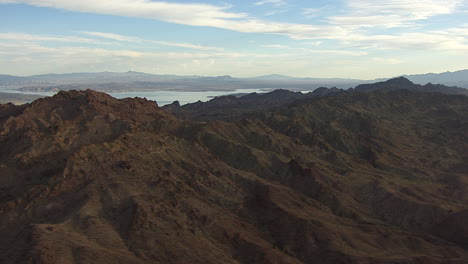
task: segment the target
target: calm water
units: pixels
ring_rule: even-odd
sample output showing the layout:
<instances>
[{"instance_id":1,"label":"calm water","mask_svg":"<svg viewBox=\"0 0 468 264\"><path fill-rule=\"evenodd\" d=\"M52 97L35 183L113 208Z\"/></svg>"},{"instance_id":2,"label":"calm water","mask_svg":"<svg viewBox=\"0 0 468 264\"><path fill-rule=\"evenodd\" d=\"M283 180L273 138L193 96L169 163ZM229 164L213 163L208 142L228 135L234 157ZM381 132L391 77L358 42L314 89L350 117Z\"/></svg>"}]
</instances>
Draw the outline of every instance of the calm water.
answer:
<instances>
[{"instance_id":1,"label":"calm water","mask_svg":"<svg viewBox=\"0 0 468 264\"><path fill-rule=\"evenodd\" d=\"M185 92L181 91L165 91L143 92L135 92L113 93L108 93L112 96L119 99L129 97L131 98L136 97L144 97L150 100L156 101L160 105L164 105L169 104L176 100L178 100L181 105L198 101L207 101L213 98L213 97L231 94L246 93L251 93L255 92L259 93L266 92L259 89L239 89L234 91L211 91L197 92L189 91Z\"/></svg>"},{"instance_id":2,"label":"calm water","mask_svg":"<svg viewBox=\"0 0 468 264\"><path fill-rule=\"evenodd\" d=\"M163 91L141 92L132 92L112 93L108 93L112 96L119 99L123 98L144 97L150 100L156 101L160 106L172 103L173 101L178 100L181 105L198 101L207 101L213 98L213 97L231 94L246 93L252 93L254 92L261 93L266 91L263 89L238 89L234 91L208 91L200 92L186 91L188 92L180 91ZM52 96L57 92L21 92L13 89L17 87L0 87L0 92L17 93L32 94L36 94L46 96Z\"/></svg>"}]
</instances>

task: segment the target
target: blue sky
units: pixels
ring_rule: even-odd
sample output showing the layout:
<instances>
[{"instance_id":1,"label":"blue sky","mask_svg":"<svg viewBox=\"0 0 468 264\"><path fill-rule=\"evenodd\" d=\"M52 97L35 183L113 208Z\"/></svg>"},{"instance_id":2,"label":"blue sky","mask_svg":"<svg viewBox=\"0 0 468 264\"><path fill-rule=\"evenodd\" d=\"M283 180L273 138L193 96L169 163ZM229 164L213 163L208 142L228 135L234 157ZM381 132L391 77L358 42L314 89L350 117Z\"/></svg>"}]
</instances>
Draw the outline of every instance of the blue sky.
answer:
<instances>
[{"instance_id":1,"label":"blue sky","mask_svg":"<svg viewBox=\"0 0 468 264\"><path fill-rule=\"evenodd\" d=\"M27 75L50 73L114 71L121 72L129 70L160 74L250 77L269 74L280 74L302 77L335 77L368 79L418 73L453 71L468 68L468 0L350 0L328 1L263 0L255 1L231 0L169 1L133 0L0 0L0 74Z\"/></svg>"}]
</instances>

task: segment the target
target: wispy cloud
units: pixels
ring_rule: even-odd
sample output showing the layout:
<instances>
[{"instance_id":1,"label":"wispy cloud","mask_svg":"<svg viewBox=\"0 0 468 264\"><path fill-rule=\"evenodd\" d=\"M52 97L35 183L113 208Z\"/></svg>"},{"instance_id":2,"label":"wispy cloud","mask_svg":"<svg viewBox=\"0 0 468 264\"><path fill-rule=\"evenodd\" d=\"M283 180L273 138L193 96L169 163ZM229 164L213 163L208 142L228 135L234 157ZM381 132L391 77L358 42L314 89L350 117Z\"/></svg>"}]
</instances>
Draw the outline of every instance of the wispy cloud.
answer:
<instances>
[{"instance_id":1,"label":"wispy cloud","mask_svg":"<svg viewBox=\"0 0 468 264\"><path fill-rule=\"evenodd\" d=\"M464 1L462 0L420 0L416 1L412 0L347 0L347 5L355 11L362 12L367 14L372 13L383 13L390 14L394 13L406 16L411 16L415 20L426 19L432 16L453 13L457 7L462 5Z\"/></svg>"},{"instance_id":2,"label":"wispy cloud","mask_svg":"<svg viewBox=\"0 0 468 264\"><path fill-rule=\"evenodd\" d=\"M307 42L306 44L308 45L317 46L321 45L321 41L315 41L313 42Z\"/></svg>"},{"instance_id":3,"label":"wispy cloud","mask_svg":"<svg viewBox=\"0 0 468 264\"><path fill-rule=\"evenodd\" d=\"M265 0L261 1L255 2L255 5L259 5L272 4L276 6L288 5L287 4L287 2L283 0Z\"/></svg>"},{"instance_id":4,"label":"wispy cloud","mask_svg":"<svg viewBox=\"0 0 468 264\"><path fill-rule=\"evenodd\" d=\"M398 59L392 58L385 58L379 57L376 57L372 58L373 61L381 63L395 64L399 64L404 62L403 61Z\"/></svg>"},{"instance_id":5,"label":"wispy cloud","mask_svg":"<svg viewBox=\"0 0 468 264\"><path fill-rule=\"evenodd\" d=\"M99 39L86 38L74 36L45 35L18 33L0 33L0 40L13 41L22 41L23 43L32 42L30 43L39 42L47 42L70 43L101 45L117 45L121 42L146 43L158 45L169 46L189 49L204 50L223 51L223 48L199 45L191 43L162 41L146 40L141 38L111 33L99 32L82 31L79 33L94 37L102 38L114 41L114 42L98 40Z\"/></svg>"},{"instance_id":6,"label":"wispy cloud","mask_svg":"<svg viewBox=\"0 0 468 264\"><path fill-rule=\"evenodd\" d=\"M360 51L343 50L327 49L320 49L302 48L292 47L284 45L276 44L269 44L260 46L265 48L280 49L287 50L292 54L298 55L303 54L317 54L330 55L330 54L334 55L355 56L363 56L368 54L368 52ZM312 43L312 45L318 46L319 44Z\"/></svg>"},{"instance_id":7,"label":"wispy cloud","mask_svg":"<svg viewBox=\"0 0 468 264\"><path fill-rule=\"evenodd\" d=\"M207 4L178 3L144 0L102 0L98 1L92 0L69 0L65 1L61 0L0 0L0 3L23 3L36 6L47 7L69 10L73 11L113 15L154 19L173 23L202 26L214 25L224 20L231 19L245 18L247 15L243 13L226 12L227 6L218 6Z\"/></svg>"},{"instance_id":8,"label":"wispy cloud","mask_svg":"<svg viewBox=\"0 0 468 264\"><path fill-rule=\"evenodd\" d=\"M307 18L314 18L319 16L323 16L323 13L328 12L331 10L332 10L336 7L332 5L327 5L319 8L303 8L302 11L302 15Z\"/></svg>"},{"instance_id":9,"label":"wispy cloud","mask_svg":"<svg viewBox=\"0 0 468 264\"><path fill-rule=\"evenodd\" d=\"M148 40L136 37L131 36L127 36L118 34L101 32L96 32L82 31L80 33L92 36L109 39L118 41L129 42L144 43L148 43L167 46L200 50L212 50L223 51L223 48L214 47L199 45L191 43L184 43L176 42L160 41Z\"/></svg>"},{"instance_id":10,"label":"wispy cloud","mask_svg":"<svg viewBox=\"0 0 468 264\"><path fill-rule=\"evenodd\" d=\"M403 33L396 35L376 35L354 34L341 39L346 44L354 44L358 43L361 45L373 47L375 49L392 49L396 50L400 49L405 50L427 50L450 51L468 51L468 39L466 36L462 36L452 33L451 34L449 29L446 33L436 32Z\"/></svg>"},{"instance_id":11,"label":"wispy cloud","mask_svg":"<svg viewBox=\"0 0 468 264\"><path fill-rule=\"evenodd\" d=\"M0 3L10 2L30 4L36 6L42 6L75 11L84 12L153 19L173 23L195 26L204 26L220 28L247 33L262 33L286 35L294 39L303 39L324 38L348 34L347 30L340 27L332 26L287 23L271 22L253 18L249 18L247 14L230 12L225 11L228 7L203 4L180 4L142 0L135 1L129 0L69 0L65 1L61 0L0 0Z\"/></svg>"},{"instance_id":12,"label":"wispy cloud","mask_svg":"<svg viewBox=\"0 0 468 264\"><path fill-rule=\"evenodd\" d=\"M162 41L148 41L148 42L161 45L177 47L184 48L199 50L209 50L222 51L225 49L216 47L205 46L189 43L181 43Z\"/></svg>"},{"instance_id":13,"label":"wispy cloud","mask_svg":"<svg viewBox=\"0 0 468 264\"><path fill-rule=\"evenodd\" d=\"M10 42L6 43L0 43L0 53L8 54L9 56L14 57L20 55L26 55L42 53L44 55L66 56L91 57L97 58L100 57L111 57L116 56L121 57L144 58L160 58L183 59L222 58L237 58L241 57L252 58L277 57L286 56L283 54L264 54L244 52L229 52L207 51L179 52L164 52L142 51L138 51L127 49L116 49L98 48L74 46L51 47L38 43L16 42Z\"/></svg>"},{"instance_id":14,"label":"wispy cloud","mask_svg":"<svg viewBox=\"0 0 468 264\"><path fill-rule=\"evenodd\" d=\"M350 11L345 15L333 16L327 19L330 23L344 26L365 27L378 27L383 28L406 27L411 25L415 21L427 19L434 16L449 14L455 12L464 2L464 0L420 0L416 1L410 0L346 0L345 2Z\"/></svg>"},{"instance_id":15,"label":"wispy cloud","mask_svg":"<svg viewBox=\"0 0 468 264\"><path fill-rule=\"evenodd\" d=\"M468 38L468 24L464 24L464 25L459 26L461 27L447 29L446 31L441 32L439 33L446 34L455 34L459 36L464 36Z\"/></svg>"},{"instance_id":16,"label":"wispy cloud","mask_svg":"<svg viewBox=\"0 0 468 264\"><path fill-rule=\"evenodd\" d=\"M264 15L265 16L271 16L279 14L286 12L286 10L276 10L269 12Z\"/></svg>"},{"instance_id":17,"label":"wispy cloud","mask_svg":"<svg viewBox=\"0 0 468 264\"><path fill-rule=\"evenodd\" d=\"M73 36L67 36L45 35L39 35L20 33L0 33L0 39L4 40L15 41L24 41L47 42L65 42L74 43L97 44L113 44L109 42L105 42L93 39Z\"/></svg>"},{"instance_id":18,"label":"wispy cloud","mask_svg":"<svg viewBox=\"0 0 468 264\"><path fill-rule=\"evenodd\" d=\"M148 72L159 72L185 74L193 75L202 72L209 75L241 74L246 64L252 63L256 68L265 70L264 65L274 66L270 60L285 60L290 54L264 54L245 52L228 52L206 51L176 52L137 51L128 49L112 49L72 46L54 47L46 46L40 43L10 42L0 42L0 54L2 58L0 62L0 68L4 69L4 73L11 73L27 75L37 73L37 67L28 67L25 62L29 65L41 65L40 69L41 73L56 72L58 68L63 72L83 71L83 67L89 71L97 70L120 71L131 69Z\"/></svg>"},{"instance_id":19,"label":"wispy cloud","mask_svg":"<svg viewBox=\"0 0 468 264\"><path fill-rule=\"evenodd\" d=\"M120 57L129 57L134 58L141 57L144 53L135 51L127 50L116 50L99 48L83 47L78 46L72 47L51 47L35 43L15 42L17 43L4 43L0 44L0 52L6 53L10 56L14 57L20 55L46 55L51 57L49 58L68 57L85 57L87 56L96 58L99 57L113 56Z\"/></svg>"},{"instance_id":20,"label":"wispy cloud","mask_svg":"<svg viewBox=\"0 0 468 264\"><path fill-rule=\"evenodd\" d=\"M139 38L135 37L126 36L118 34L101 32L95 32L85 31L81 31L80 33L91 36L109 39L118 41L133 42L143 42L143 40Z\"/></svg>"},{"instance_id":21,"label":"wispy cloud","mask_svg":"<svg viewBox=\"0 0 468 264\"><path fill-rule=\"evenodd\" d=\"M355 56L361 56L368 55L368 53L363 51L357 51L339 50L328 50L318 49L320 50L314 49L302 49L303 52L314 54L331 54L336 55Z\"/></svg>"},{"instance_id":22,"label":"wispy cloud","mask_svg":"<svg viewBox=\"0 0 468 264\"><path fill-rule=\"evenodd\" d=\"M268 48L283 49L288 49L289 47L290 46L275 44L269 44L267 45L262 45L262 47Z\"/></svg>"},{"instance_id":23,"label":"wispy cloud","mask_svg":"<svg viewBox=\"0 0 468 264\"><path fill-rule=\"evenodd\" d=\"M230 12L228 6L220 6L205 4L172 3L146 0L48 0L0 0L0 3L12 2L84 12L153 19L168 22L194 26L202 26L213 27L248 33L259 33L284 35L296 40L337 41L350 46L362 46L380 49L415 49L455 51L466 51L468 36L455 31L438 32L418 30L376 34L367 30L376 27L382 29L401 27L410 27L419 20L423 20L439 15L450 14L457 11L465 0L344 0L347 6L351 11L346 15L335 15L323 20L328 23L310 24L275 22L254 18L244 13ZM187 43L177 43L162 41L148 41L133 37L101 32L87 32L89 36L104 38L115 41L140 42L202 50L209 50L220 51L219 48ZM66 40L85 43L98 40L71 37ZM285 2L279 0L258 1L257 5L272 4L280 4ZM48 36L50 40L61 41L62 37ZM311 10L304 11L312 14L315 10Z\"/></svg>"}]
</instances>

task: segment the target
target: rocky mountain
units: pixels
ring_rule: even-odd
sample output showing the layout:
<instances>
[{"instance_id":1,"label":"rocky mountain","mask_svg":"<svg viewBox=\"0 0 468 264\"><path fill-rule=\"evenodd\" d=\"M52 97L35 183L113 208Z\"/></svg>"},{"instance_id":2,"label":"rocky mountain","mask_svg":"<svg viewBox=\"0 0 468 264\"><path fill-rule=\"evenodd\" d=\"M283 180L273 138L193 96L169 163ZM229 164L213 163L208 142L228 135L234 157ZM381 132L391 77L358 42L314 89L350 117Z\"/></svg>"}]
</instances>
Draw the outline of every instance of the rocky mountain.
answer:
<instances>
[{"instance_id":1,"label":"rocky mountain","mask_svg":"<svg viewBox=\"0 0 468 264\"><path fill-rule=\"evenodd\" d=\"M386 89L366 92L355 91L305 98L261 111L246 112L236 119L202 122L180 119L158 107L156 103L139 98L118 100L105 94L89 90L61 92L52 97L39 99L28 105L0 105L0 263L7 263L351 263L415 263L468 263L468 232L466 221L468 210L468 96Z\"/></svg>"},{"instance_id":2,"label":"rocky mountain","mask_svg":"<svg viewBox=\"0 0 468 264\"><path fill-rule=\"evenodd\" d=\"M217 97L207 102L199 102L191 103L181 106L177 100L171 104L163 106L162 108L172 114L184 119L203 121L210 120L236 118L243 114L259 111L263 111L290 104L296 101L319 96L329 95L335 93L343 92L344 91L336 88L317 88L314 92L304 93L279 89L271 92L259 94L255 93L239 96L230 95Z\"/></svg>"},{"instance_id":3,"label":"rocky mountain","mask_svg":"<svg viewBox=\"0 0 468 264\"><path fill-rule=\"evenodd\" d=\"M207 102L199 102L187 104L181 106L177 100L171 104L161 107L170 113L175 115L180 118L201 121L211 120L216 119L221 120L226 120L233 119L248 113L263 111L272 109L276 107L286 106L300 100L304 100L310 98L336 95L356 91L362 92L381 91L404 90L423 92L435 92L447 94L459 94L468 95L468 89L456 87L449 87L442 85L427 84L423 86L413 83L409 80L403 77L399 77L381 82L370 84L362 84L353 89L345 90L334 88L319 87L312 92L304 93L279 89L271 92L260 94L254 93L241 96L236 96L230 95L217 97Z\"/></svg>"}]
</instances>

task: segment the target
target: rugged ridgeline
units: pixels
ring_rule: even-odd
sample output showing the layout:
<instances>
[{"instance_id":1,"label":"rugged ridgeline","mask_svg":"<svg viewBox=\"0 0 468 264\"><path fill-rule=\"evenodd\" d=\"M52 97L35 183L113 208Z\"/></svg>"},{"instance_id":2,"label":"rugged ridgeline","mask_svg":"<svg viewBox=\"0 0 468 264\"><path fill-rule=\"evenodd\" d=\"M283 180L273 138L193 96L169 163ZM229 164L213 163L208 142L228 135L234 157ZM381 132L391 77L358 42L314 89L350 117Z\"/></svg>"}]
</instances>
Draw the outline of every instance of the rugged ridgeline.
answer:
<instances>
[{"instance_id":1,"label":"rugged ridgeline","mask_svg":"<svg viewBox=\"0 0 468 264\"><path fill-rule=\"evenodd\" d=\"M217 97L207 102L199 102L187 104L181 106L177 100L173 103L162 107L166 111L175 115L180 118L198 121L217 120L229 120L237 118L245 114L273 109L274 107L286 106L298 101L317 97L337 95L345 93L352 93L356 91L362 92L381 91L406 90L422 92L434 92L446 94L459 94L468 95L468 89L457 87L449 87L442 85L436 85L429 83L425 85L421 85L415 84L403 77L396 78L373 84L362 84L353 89L345 90L334 88L328 88L322 87L306 94L285 90L276 90L272 92L261 94L254 93L239 97L231 95Z\"/></svg>"},{"instance_id":2,"label":"rugged ridgeline","mask_svg":"<svg viewBox=\"0 0 468 264\"><path fill-rule=\"evenodd\" d=\"M451 87L439 84L428 83L424 85L415 84L407 79L403 77L399 77L382 82L371 84L361 84L354 88L356 90L365 92L379 90L387 91L405 89L413 91L426 92L434 92L448 94L461 94L468 95L468 89L452 86Z\"/></svg>"},{"instance_id":3,"label":"rugged ridgeline","mask_svg":"<svg viewBox=\"0 0 468 264\"><path fill-rule=\"evenodd\" d=\"M241 96L229 95L217 97L207 102L198 102L186 104L181 106L177 100L171 104L161 107L166 111L184 119L188 119L197 121L216 120L225 120L239 117L247 113L270 110L276 107L284 106L292 103L296 101L319 96L326 96L343 92L343 90L335 88L318 88L312 92L305 94L281 89L266 93L261 94L253 93Z\"/></svg>"},{"instance_id":4,"label":"rugged ridgeline","mask_svg":"<svg viewBox=\"0 0 468 264\"><path fill-rule=\"evenodd\" d=\"M142 99L115 99L107 95L88 90L65 92L21 106L5 105L0 106L0 263L358 263L468 263L468 232L466 221L468 214L468 97L406 90L340 93L333 96L307 98L265 112L253 111L236 120L200 122L179 119L167 113L153 102Z\"/></svg>"}]
</instances>

